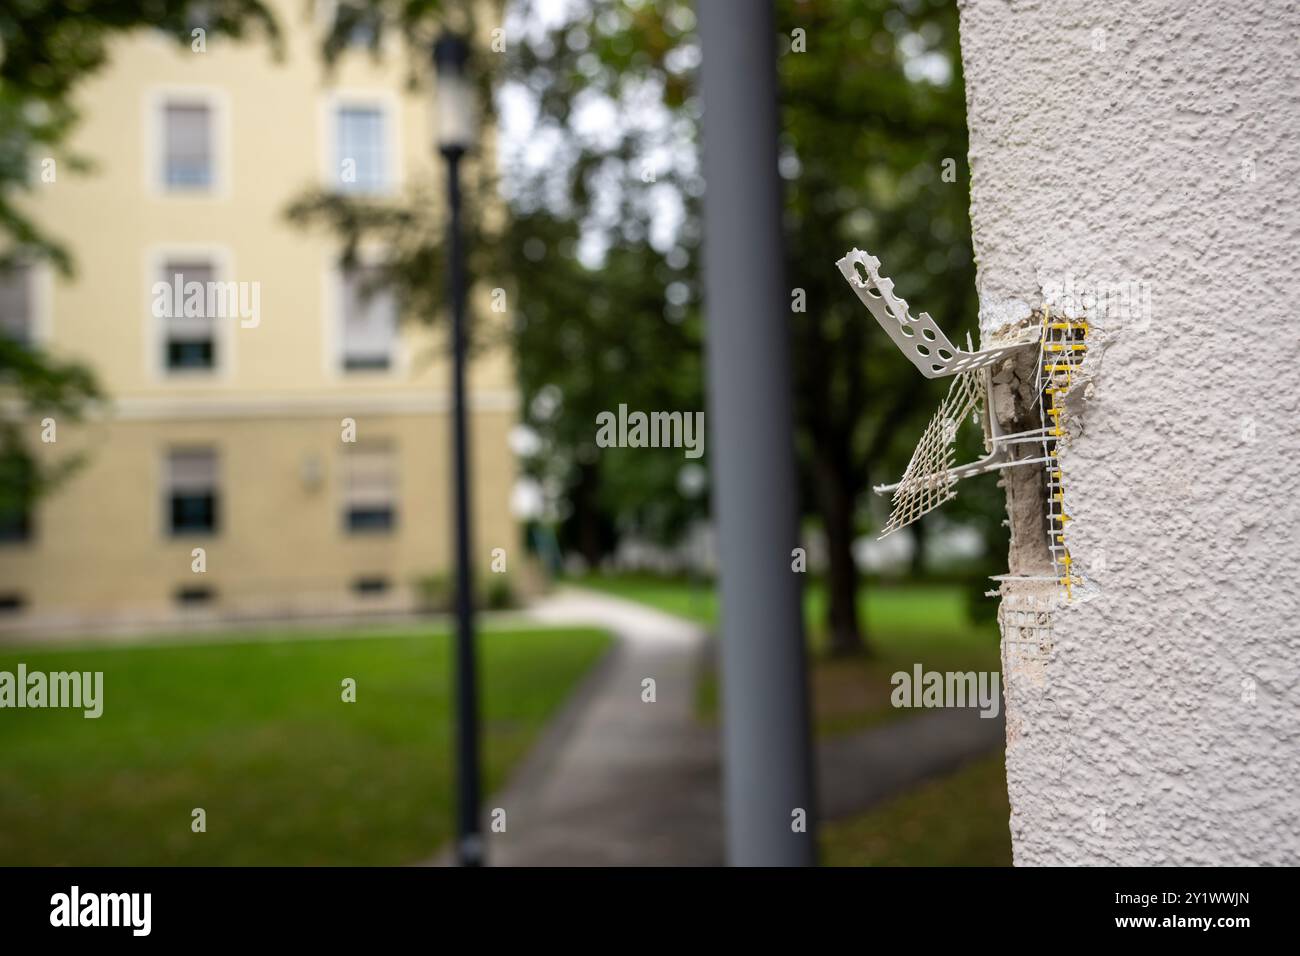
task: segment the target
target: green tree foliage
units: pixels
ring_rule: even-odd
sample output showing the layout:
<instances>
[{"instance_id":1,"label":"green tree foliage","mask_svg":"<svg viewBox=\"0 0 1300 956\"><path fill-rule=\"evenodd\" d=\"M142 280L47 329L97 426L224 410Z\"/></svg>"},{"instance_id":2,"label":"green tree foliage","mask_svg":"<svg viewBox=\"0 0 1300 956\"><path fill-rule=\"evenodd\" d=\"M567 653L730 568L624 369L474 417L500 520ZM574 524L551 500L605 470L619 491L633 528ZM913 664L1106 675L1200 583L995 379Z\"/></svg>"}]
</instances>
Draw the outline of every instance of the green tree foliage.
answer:
<instances>
[{"instance_id":1,"label":"green tree foliage","mask_svg":"<svg viewBox=\"0 0 1300 956\"><path fill-rule=\"evenodd\" d=\"M958 341L975 328L974 268L969 236L967 145L955 6L947 1L780 0L775 41L781 97L780 167L785 190L791 349L804 506L825 532L829 561L831 647L848 653L863 647L856 607L852 540L877 524L887 502L869 499L868 485L894 479L905 465L913 443L946 386L920 378L851 293L833 263L853 245L880 255L901 294L935 316ZM514 249L531 242L548 251L535 262L517 259L521 330L517 340L522 380L528 395L548 388L560 396L565 414L533 422L546 437L547 467L560 488L568 520L581 526L629 526L650 534L676 531L682 522L645 522L648 502L684 504L675 489L671 455L591 453L593 413L620 402L654 408L702 408L699 352L703 336L698 298L699 179L694 175L701 107L694 95L699 49L689 2L627 4L594 2L594 14L528 37L513 53L507 77L530 88L538 103L537 135L555 131L570 147L540 172L506 168L515 189ZM674 242L659 250L645 239L665 189L675 191L683 217ZM580 235L563 233L567 222L601 234L608 251L600 267L586 266L572 251ZM667 150L634 119L648 89L673 143ZM597 98L619 103L618 120L592 136L581 105ZM667 292L671 283L684 284L690 300L666 323ZM652 154L665 166L649 184L640 165ZM599 214L612 191L617 215Z\"/></svg>"},{"instance_id":2,"label":"green tree foliage","mask_svg":"<svg viewBox=\"0 0 1300 956\"><path fill-rule=\"evenodd\" d=\"M691 4L682 0L633 3L593 0L562 21L545 21L543 4L522 0L507 5L505 50L477 50L477 74L488 113L494 88L506 133L499 182L488 164L473 167L470 196L486 214L498 189L510 208L505 222L471 213L471 270L481 284L509 288L511 328L527 422L541 439L528 467L548 493L563 544L597 561L622 533L669 542L709 506L705 498L681 493L685 461L677 450L596 449L595 415L618 408L691 411L703 409L703 316L699 295L699 124L703 109L695 93L700 52ZM829 561L829 628L834 649L850 653L864 646L856 609L853 540L878 525L887 503L869 496L868 486L896 478L945 386L919 377L849 291L833 262L854 245L880 255L902 295L935 316L959 342L975 326L974 268L969 237L967 145L955 6L945 0L779 0L776 53L781 95L780 169L786 182L787 274L803 507L825 532ZM437 183L429 183L392 205L314 193L293 206L295 220L328 224L352 251L363 237L379 237L392 251L387 279L398 284L416 316L431 317L442 309ZM995 527L999 510L970 495L950 515ZM380 23L399 23L404 6L376 0L369 5Z\"/></svg>"},{"instance_id":3,"label":"green tree foliage","mask_svg":"<svg viewBox=\"0 0 1300 956\"><path fill-rule=\"evenodd\" d=\"M808 311L793 320L798 435L811 498L821 518L829 550L831 647L850 652L859 644L850 550L869 484L893 480L905 465L912 444L946 386L919 377L849 290L832 262L853 245L871 250L897 284L896 291L936 317L958 342L972 327L977 308L968 216L967 138L955 5L947 2L863 0L855 3L778 3L782 48L779 66L782 107L782 162L787 171L787 249L790 283L807 291ZM803 30L804 52L795 52L795 30Z\"/></svg>"},{"instance_id":4,"label":"green tree foliage","mask_svg":"<svg viewBox=\"0 0 1300 956\"><path fill-rule=\"evenodd\" d=\"M52 158L64 175L92 172L91 163L67 148L67 137L78 119L73 100L77 85L105 65L110 40L133 29L152 28L171 34L188 47L194 26L201 24L209 36L243 37L260 30L275 43L280 35L275 20L259 0L149 0L145 2L22 0L0 6L0 271L46 261L64 275L72 275L76 267L61 238L37 227L26 210L35 190L42 188L38 163ZM101 394L89 369L54 358L38 345L0 339L0 395L9 405L0 421L0 520L10 520L76 465L76 458L52 459L35 453L36 418L49 414L61 422L76 420Z\"/></svg>"},{"instance_id":5,"label":"green tree foliage","mask_svg":"<svg viewBox=\"0 0 1300 956\"><path fill-rule=\"evenodd\" d=\"M64 0L25 0L0 7L0 242L0 265L37 258L52 260L64 273L71 273L73 263L61 242L39 230L23 212L22 203L33 187L32 163L45 156L66 161L70 170L88 170L85 158L66 152L66 137L78 118L72 99L77 84L95 73L107 62L109 41L131 30L151 28L173 35L184 46L192 44L191 31L200 24L209 36L243 37L262 31L278 50L280 28L271 13L259 0L170 0L71 2Z\"/></svg>"},{"instance_id":6,"label":"green tree foliage","mask_svg":"<svg viewBox=\"0 0 1300 956\"><path fill-rule=\"evenodd\" d=\"M470 279L481 288L504 288L510 304L507 323L494 322L479 308L470 322L472 347L500 344L505 334L514 350L525 404L524 417L541 437L541 451L527 466L553 492L563 543L597 561L620 533L631 529L660 541L672 541L701 509L701 502L678 492L684 462L680 450L649 457L627 449L596 450L595 415L624 403L633 409L700 410L703 402L701 325L694 287L697 225L691 222L671 249L650 243L651 187L632 166L646 147L634 133L607 150L564 150L567 162L538 170L504 160L502 173L481 155L464 169ZM441 171L429 181L415 182L396 200L359 199L317 189L304 194L286 210L290 220L304 227L326 229L340 238L342 262L353 262L362 242L378 242L387 252L375 282L398 289L406 317L429 322L444 314L446 303ZM545 53L548 38L522 26L538 21L516 6L502 51L476 49L473 67L486 128L496 112L493 91L508 83L529 91L550 129L561 130L579 90L554 75ZM700 185L667 166L655 175L660 191L698 195ZM630 62L642 64L635 44L660 41L610 32L604 55L618 60L623 44L631 44ZM639 189L598 189L593 178L610 175L611 166L634 172ZM583 264L576 252L581 241L599 233L609 250L600 262ZM444 4L443 17L460 29L474 34L473 9ZM618 95L618 83L637 79L636 71L608 68L602 95ZM392 6L379 1L369 7L374 23L396 24ZM406 35L434 36L437 31L410 21L400 27ZM493 212L504 189L510 214L503 220ZM592 213L598 202L612 203L597 225ZM687 89L681 82L669 98L680 105ZM588 80L588 97L598 92L595 78ZM656 17L638 21L658 31Z\"/></svg>"},{"instance_id":7,"label":"green tree foliage","mask_svg":"<svg viewBox=\"0 0 1300 956\"><path fill-rule=\"evenodd\" d=\"M698 412L704 409L703 324L699 298L699 241L698 102L692 99L692 15L686 3L661 7L592 3L592 14L546 28L532 3L514 4L515 22L529 24L508 54L503 97L533 104L535 113L530 136L551 147L541 163L528 151L501 157L513 219L508 244L519 288L515 343L527 422L542 438L541 452L529 465L550 493L562 543L594 563L608 553L619 535L631 533L659 543L673 542L708 505L682 480L701 465L686 460L679 449L596 448L596 415L626 405L629 410Z\"/></svg>"}]
</instances>

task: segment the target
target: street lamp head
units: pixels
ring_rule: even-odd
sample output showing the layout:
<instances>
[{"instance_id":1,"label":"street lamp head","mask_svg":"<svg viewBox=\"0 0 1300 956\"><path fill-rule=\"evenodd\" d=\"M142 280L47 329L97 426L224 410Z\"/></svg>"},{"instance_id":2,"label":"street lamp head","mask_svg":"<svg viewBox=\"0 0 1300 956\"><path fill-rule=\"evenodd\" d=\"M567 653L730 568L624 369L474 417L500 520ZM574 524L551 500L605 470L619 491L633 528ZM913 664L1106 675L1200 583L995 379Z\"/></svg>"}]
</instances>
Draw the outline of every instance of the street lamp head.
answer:
<instances>
[{"instance_id":1,"label":"street lamp head","mask_svg":"<svg viewBox=\"0 0 1300 956\"><path fill-rule=\"evenodd\" d=\"M433 56L436 72L435 83L437 146L445 154L459 154L469 150L474 132L472 92L465 72L470 51L464 38L452 33L443 33L435 42Z\"/></svg>"}]
</instances>

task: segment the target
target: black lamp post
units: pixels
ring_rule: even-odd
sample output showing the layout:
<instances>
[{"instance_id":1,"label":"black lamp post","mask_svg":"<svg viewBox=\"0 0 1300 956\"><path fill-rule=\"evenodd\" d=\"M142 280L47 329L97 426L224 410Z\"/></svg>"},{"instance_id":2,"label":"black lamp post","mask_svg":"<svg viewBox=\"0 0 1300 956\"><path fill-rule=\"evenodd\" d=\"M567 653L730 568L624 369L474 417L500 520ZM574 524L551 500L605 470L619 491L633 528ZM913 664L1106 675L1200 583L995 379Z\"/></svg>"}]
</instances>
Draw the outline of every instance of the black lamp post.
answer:
<instances>
[{"instance_id":1,"label":"black lamp post","mask_svg":"<svg viewBox=\"0 0 1300 956\"><path fill-rule=\"evenodd\" d=\"M471 91L465 75L469 49L463 38L446 32L435 42L437 146L447 163L449 222L447 258L453 358L452 406L455 519L456 606L456 749L458 792L457 811L457 857L462 866L480 866L484 861L484 846L479 823L479 767L478 718L469 515L468 448L465 402L465 291L464 252L461 228L460 162L470 145L473 131Z\"/></svg>"}]
</instances>

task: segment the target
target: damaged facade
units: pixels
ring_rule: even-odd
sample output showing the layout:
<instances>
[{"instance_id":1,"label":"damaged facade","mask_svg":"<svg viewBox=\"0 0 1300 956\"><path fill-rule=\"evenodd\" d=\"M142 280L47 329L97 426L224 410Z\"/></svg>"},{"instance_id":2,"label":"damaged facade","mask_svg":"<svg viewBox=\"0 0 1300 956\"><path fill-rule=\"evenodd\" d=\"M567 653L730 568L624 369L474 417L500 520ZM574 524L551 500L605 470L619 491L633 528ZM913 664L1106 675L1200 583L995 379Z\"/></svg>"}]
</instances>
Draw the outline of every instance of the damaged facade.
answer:
<instances>
[{"instance_id":1,"label":"damaged facade","mask_svg":"<svg viewBox=\"0 0 1300 956\"><path fill-rule=\"evenodd\" d=\"M1222 865L1300 863L1300 633L1297 589L1286 570L1300 557L1299 514L1278 483L1300 457L1297 393L1280 384L1278 371L1292 367L1300 346L1289 304L1300 291L1300 268L1288 254L1300 229L1300 143L1287 41L1300 27L1300 12L1257 0L1199 9L1171 2L1063 4L968 0L961 4L962 51L967 88L974 243L979 268L982 344L987 348L1037 323L1068 287L1085 290L1062 313L1087 322L1086 346L1061 400L1058 488L1035 467L1002 469L1012 536L1007 576L999 582L1012 839L1016 864ZM1039 357L1025 351L992 367L991 413L1005 434L1037 427L1041 406ZM1060 507L1064 553L1052 554L1054 504ZM1061 555L1068 556L1068 590L1058 585Z\"/></svg>"}]
</instances>

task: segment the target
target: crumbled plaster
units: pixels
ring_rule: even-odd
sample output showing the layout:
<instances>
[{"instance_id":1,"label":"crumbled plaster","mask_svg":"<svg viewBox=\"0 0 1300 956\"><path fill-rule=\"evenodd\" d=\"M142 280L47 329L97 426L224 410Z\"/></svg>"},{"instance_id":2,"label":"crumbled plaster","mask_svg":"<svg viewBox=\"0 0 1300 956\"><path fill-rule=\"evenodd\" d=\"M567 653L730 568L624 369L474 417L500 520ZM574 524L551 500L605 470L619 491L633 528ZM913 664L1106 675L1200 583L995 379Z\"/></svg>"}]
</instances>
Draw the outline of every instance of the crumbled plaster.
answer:
<instances>
[{"instance_id":1,"label":"crumbled plaster","mask_svg":"<svg viewBox=\"0 0 1300 956\"><path fill-rule=\"evenodd\" d=\"M1002 469L999 485L1005 490L1011 535L1008 569L1010 574L1020 576L1049 576L1053 569L1049 551L1045 473L1042 465L1026 465ZM991 412L1003 434L1014 434L1040 428L1040 414L1036 372L1039 360L1037 348L1024 348L992 369ZM1042 456L1043 447L1035 442L1008 446L1011 459L1034 459Z\"/></svg>"},{"instance_id":2,"label":"crumbled plaster","mask_svg":"<svg viewBox=\"0 0 1300 956\"><path fill-rule=\"evenodd\" d=\"M1064 286L1145 283L1143 315L1098 309L1084 379L1069 397L1070 436L1063 451L1072 558L1089 585L1081 599L1065 602L1035 575L1038 510L1026 467L1006 471L1016 543L1003 593L1008 782L1016 864L1295 864L1300 862L1300 595L1291 569L1300 566L1300 510L1285 487L1300 457L1300 407L1283 374L1300 360L1293 304L1300 295L1300 260L1289 254L1300 237L1300 116L1294 108L1294 41L1300 30L1300 5L1257 0L1203 6L1168 0L961 0L961 35L969 114L972 212L984 345L997 341ZM1006 633L1005 613L1035 600L1049 603L1046 642ZM1023 416L1025 369L999 368L993 406L1009 421Z\"/></svg>"}]
</instances>

